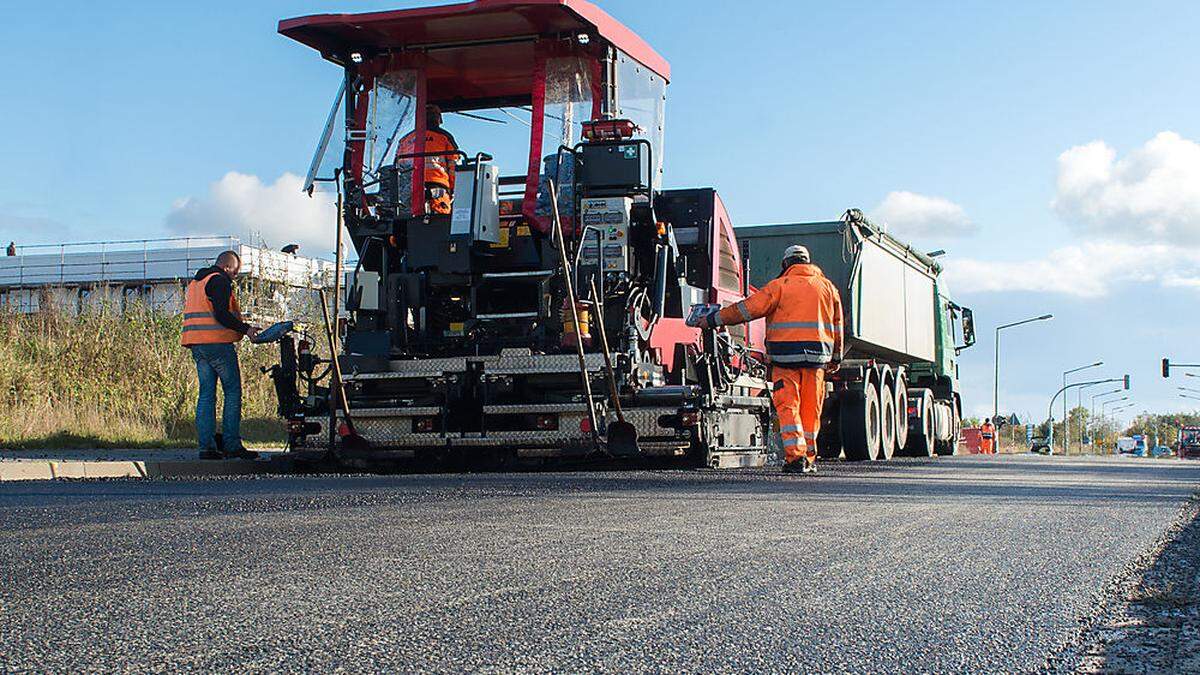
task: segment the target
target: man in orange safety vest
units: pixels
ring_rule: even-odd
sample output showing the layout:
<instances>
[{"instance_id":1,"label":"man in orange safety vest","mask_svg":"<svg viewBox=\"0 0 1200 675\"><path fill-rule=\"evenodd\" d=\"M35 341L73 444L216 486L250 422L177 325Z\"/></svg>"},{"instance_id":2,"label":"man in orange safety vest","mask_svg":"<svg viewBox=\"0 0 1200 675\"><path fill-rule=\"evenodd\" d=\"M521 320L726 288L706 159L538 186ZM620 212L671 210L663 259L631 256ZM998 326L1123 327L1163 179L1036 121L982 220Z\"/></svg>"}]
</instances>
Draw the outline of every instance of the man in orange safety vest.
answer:
<instances>
[{"instance_id":1,"label":"man in orange safety vest","mask_svg":"<svg viewBox=\"0 0 1200 675\"><path fill-rule=\"evenodd\" d=\"M416 150L416 134L415 130L403 137L398 145L396 160L397 165L413 166L414 161L424 165L423 181L425 188L427 213L450 214L452 210L453 196L455 181L455 167L458 157L458 146L453 136L441 127L443 119L440 108L434 104L426 107L426 133L424 153L443 153L422 158L404 157L404 155L412 155Z\"/></svg>"},{"instance_id":2,"label":"man in orange safety vest","mask_svg":"<svg viewBox=\"0 0 1200 675\"><path fill-rule=\"evenodd\" d=\"M995 427L990 419L984 421L980 428L981 436L981 442L980 446L981 454L995 454Z\"/></svg>"},{"instance_id":3,"label":"man in orange safety vest","mask_svg":"<svg viewBox=\"0 0 1200 675\"><path fill-rule=\"evenodd\" d=\"M838 370L843 357L843 311L839 292L816 265L812 265L807 247L795 245L784 252L781 274L747 299L716 311L689 318L689 325L716 328L766 318L766 348L771 365L772 399L778 417L785 456L784 471L811 473L816 471L816 443L826 391L824 374Z\"/></svg>"},{"instance_id":4,"label":"man in orange safety vest","mask_svg":"<svg viewBox=\"0 0 1200 675\"><path fill-rule=\"evenodd\" d=\"M241 260L237 252L230 250L219 254L214 265L199 270L185 290L181 344L190 349L198 372L199 388L196 410L196 426L201 460L226 458L253 459L258 455L243 448L240 435L241 401L241 378L235 345L244 335L255 336L259 330L243 321L233 282L240 270ZM218 448L215 430L216 388L219 380L224 396L221 443Z\"/></svg>"}]
</instances>

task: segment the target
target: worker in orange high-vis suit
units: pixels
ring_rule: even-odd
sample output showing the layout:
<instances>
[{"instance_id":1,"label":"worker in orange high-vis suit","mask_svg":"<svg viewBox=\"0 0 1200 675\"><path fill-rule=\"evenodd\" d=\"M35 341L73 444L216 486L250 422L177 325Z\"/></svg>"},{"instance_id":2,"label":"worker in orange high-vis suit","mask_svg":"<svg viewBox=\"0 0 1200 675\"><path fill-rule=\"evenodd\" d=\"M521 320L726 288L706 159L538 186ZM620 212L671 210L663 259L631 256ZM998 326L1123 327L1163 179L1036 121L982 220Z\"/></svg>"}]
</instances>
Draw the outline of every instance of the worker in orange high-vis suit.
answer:
<instances>
[{"instance_id":1,"label":"worker in orange high-vis suit","mask_svg":"<svg viewBox=\"0 0 1200 675\"><path fill-rule=\"evenodd\" d=\"M716 311L689 318L689 324L710 327L734 325L766 317L766 347L771 366L772 398L779 422L785 456L784 471L811 473L816 471L816 445L825 395L825 373L837 371L843 357L843 319L841 299L837 289L811 261L807 247L796 245L788 248L784 254L781 274L747 299Z\"/></svg>"},{"instance_id":2,"label":"worker in orange high-vis suit","mask_svg":"<svg viewBox=\"0 0 1200 675\"><path fill-rule=\"evenodd\" d=\"M443 119L440 107L430 104L426 109L426 133L424 153L445 153L422 158L404 157L416 153L416 134L415 130L403 137L399 143L395 161L397 165L411 166L414 162L424 163L424 181L426 196L426 208L428 213L450 214L452 210L453 196L455 181L455 167L458 157L458 146L453 136L441 127Z\"/></svg>"},{"instance_id":3,"label":"worker in orange high-vis suit","mask_svg":"<svg viewBox=\"0 0 1200 675\"><path fill-rule=\"evenodd\" d=\"M996 431L994 426L990 420L985 420L981 426L981 442L980 446L981 454L995 454L995 445Z\"/></svg>"},{"instance_id":4,"label":"worker in orange high-vis suit","mask_svg":"<svg viewBox=\"0 0 1200 675\"><path fill-rule=\"evenodd\" d=\"M218 256L214 265L199 270L185 290L181 344L189 348L196 366L199 380L199 392L196 409L196 426L201 460L227 458L254 459L258 455L243 448L240 435L241 397L241 376L234 344L247 335L254 337L259 330L243 321L232 282L240 271L241 259L235 251L225 251ZM217 444L215 432L216 388L219 380L224 395L221 448Z\"/></svg>"}]
</instances>

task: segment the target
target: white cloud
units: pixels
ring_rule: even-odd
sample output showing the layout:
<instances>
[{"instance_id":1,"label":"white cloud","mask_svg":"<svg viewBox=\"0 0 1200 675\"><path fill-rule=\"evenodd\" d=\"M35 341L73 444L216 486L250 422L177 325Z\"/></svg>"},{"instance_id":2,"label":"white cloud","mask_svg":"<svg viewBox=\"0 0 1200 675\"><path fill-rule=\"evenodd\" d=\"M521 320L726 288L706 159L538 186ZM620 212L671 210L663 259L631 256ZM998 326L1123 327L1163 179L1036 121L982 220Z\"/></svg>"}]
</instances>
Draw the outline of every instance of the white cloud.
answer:
<instances>
[{"instance_id":1,"label":"white cloud","mask_svg":"<svg viewBox=\"0 0 1200 675\"><path fill-rule=\"evenodd\" d=\"M257 242L260 236L272 248L296 242L301 244L301 253L312 256L328 256L334 249L336 209L330 194L318 192L311 198L301 191L303 178L287 172L268 185L256 176L231 171L210 186L208 194L201 197L187 197L176 201L166 219L169 228L180 233L207 235L238 235L248 242Z\"/></svg>"},{"instance_id":2,"label":"white cloud","mask_svg":"<svg viewBox=\"0 0 1200 675\"><path fill-rule=\"evenodd\" d=\"M1103 141L1095 141L1066 150L1058 158L1057 193L1052 205L1058 214L1083 232L1132 241L1170 242L1200 248L1200 144L1165 130L1123 158L1118 159L1117 152Z\"/></svg>"},{"instance_id":3,"label":"white cloud","mask_svg":"<svg viewBox=\"0 0 1200 675\"><path fill-rule=\"evenodd\" d=\"M962 207L944 198L924 195L907 191L893 191L869 214L873 221L886 224L890 232L901 237L960 237L974 234L979 229L971 221Z\"/></svg>"},{"instance_id":4,"label":"white cloud","mask_svg":"<svg viewBox=\"0 0 1200 675\"><path fill-rule=\"evenodd\" d=\"M1200 290L1200 250L1184 250L1164 244L1139 245L1110 242L1097 242L1064 247L1053 251L1046 257L1017 261L1001 261L964 258L946 260L946 275L951 288L957 292L994 292L1015 291L1048 292L1086 298L1103 297L1114 285L1126 283L1155 283L1165 287L1188 287Z\"/></svg>"}]
</instances>

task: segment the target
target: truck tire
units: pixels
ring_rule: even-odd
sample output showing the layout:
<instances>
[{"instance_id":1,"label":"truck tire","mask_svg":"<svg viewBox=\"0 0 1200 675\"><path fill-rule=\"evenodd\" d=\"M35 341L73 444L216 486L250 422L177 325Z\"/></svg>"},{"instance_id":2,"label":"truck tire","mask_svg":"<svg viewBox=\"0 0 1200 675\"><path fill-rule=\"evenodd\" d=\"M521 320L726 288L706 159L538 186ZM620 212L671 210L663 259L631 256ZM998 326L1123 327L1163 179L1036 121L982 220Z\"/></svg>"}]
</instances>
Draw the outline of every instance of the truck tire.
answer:
<instances>
[{"instance_id":1,"label":"truck tire","mask_svg":"<svg viewBox=\"0 0 1200 675\"><path fill-rule=\"evenodd\" d=\"M817 450L819 458L829 460L835 460L840 458L842 454L842 443L840 429L840 399L835 396L831 396L826 399L822 410L821 423L817 440Z\"/></svg>"},{"instance_id":2,"label":"truck tire","mask_svg":"<svg viewBox=\"0 0 1200 675\"><path fill-rule=\"evenodd\" d=\"M956 408L951 415L951 430L950 438L941 441L937 441L935 445L935 452L940 456L952 456L958 454L961 432L961 418Z\"/></svg>"},{"instance_id":3,"label":"truck tire","mask_svg":"<svg viewBox=\"0 0 1200 675\"><path fill-rule=\"evenodd\" d=\"M890 460L895 450L897 430L897 413L895 407L895 395L890 383L882 386L879 393L880 437L879 449L876 457L880 460Z\"/></svg>"},{"instance_id":4,"label":"truck tire","mask_svg":"<svg viewBox=\"0 0 1200 675\"><path fill-rule=\"evenodd\" d=\"M908 430L905 452L906 456L923 457L932 457L934 453L934 432L933 409L931 397L925 391L918 395L913 397L912 405L916 408L917 415L913 420L914 426Z\"/></svg>"},{"instance_id":5,"label":"truck tire","mask_svg":"<svg viewBox=\"0 0 1200 675\"><path fill-rule=\"evenodd\" d=\"M867 380L862 389L845 392L842 398L839 427L846 459L852 461L871 461L879 455L880 431L880 409L879 398L875 383Z\"/></svg>"},{"instance_id":6,"label":"truck tire","mask_svg":"<svg viewBox=\"0 0 1200 675\"><path fill-rule=\"evenodd\" d=\"M895 384L895 402L896 424L895 454L903 457L908 441L909 432L908 421L908 397L907 386L903 378L903 371L898 369Z\"/></svg>"}]
</instances>

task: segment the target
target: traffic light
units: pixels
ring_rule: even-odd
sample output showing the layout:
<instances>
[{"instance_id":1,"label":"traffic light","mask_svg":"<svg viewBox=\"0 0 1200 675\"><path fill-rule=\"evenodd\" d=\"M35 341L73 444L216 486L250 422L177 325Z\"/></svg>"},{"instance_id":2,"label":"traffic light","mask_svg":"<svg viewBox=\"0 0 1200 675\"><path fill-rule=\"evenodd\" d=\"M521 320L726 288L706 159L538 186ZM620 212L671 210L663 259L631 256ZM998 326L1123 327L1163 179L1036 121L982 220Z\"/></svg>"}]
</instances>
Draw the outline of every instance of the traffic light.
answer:
<instances>
[{"instance_id":1,"label":"traffic light","mask_svg":"<svg viewBox=\"0 0 1200 675\"><path fill-rule=\"evenodd\" d=\"M1129 390L1130 388L1130 375L1126 374L1123 379L1124 390Z\"/></svg>"},{"instance_id":2,"label":"traffic light","mask_svg":"<svg viewBox=\"0 0 1200 675\"><path fill-rule=\"evenodd\" d=\"M1169 358L1162 358L1162 376L1165 378L1169 378L1170 374L1170 362Z\"/></svg>"}]
</instances>

